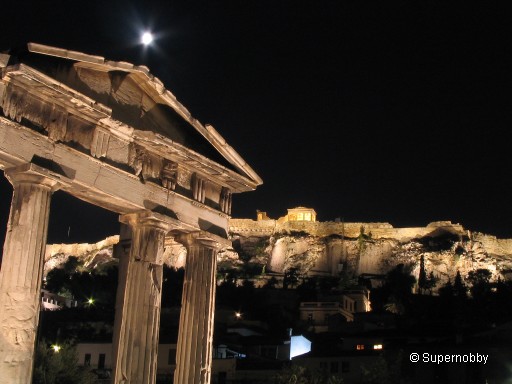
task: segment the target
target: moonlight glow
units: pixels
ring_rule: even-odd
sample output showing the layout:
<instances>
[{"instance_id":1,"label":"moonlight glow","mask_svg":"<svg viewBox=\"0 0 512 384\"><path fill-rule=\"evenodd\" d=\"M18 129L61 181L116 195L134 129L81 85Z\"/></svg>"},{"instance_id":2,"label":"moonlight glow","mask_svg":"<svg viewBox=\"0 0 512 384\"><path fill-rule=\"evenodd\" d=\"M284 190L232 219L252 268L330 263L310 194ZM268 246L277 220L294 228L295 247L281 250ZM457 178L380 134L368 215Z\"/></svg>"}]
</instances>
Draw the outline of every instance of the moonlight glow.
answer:
<instances>
[{"instance_id":1,"label":"moonlight glow","mask_svg":"<svg viewBox=\"0 0 512 384\"><path fill-rule=\"evenodd\" d=\"M141 38L142 44L146 45L146 46L152 43L153 39L153 35L149 32L144 32Z\"/></svg>"}]
</instances>

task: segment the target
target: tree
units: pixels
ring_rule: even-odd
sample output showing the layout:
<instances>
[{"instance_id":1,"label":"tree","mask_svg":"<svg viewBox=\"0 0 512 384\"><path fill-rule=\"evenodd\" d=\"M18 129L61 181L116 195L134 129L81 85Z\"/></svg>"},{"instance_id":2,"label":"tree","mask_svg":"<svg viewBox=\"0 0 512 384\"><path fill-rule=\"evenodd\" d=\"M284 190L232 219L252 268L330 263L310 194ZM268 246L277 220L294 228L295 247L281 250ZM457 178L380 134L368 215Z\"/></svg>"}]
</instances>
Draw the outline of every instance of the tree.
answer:
<instances>
[{"instance_id":1,"label":"tree","mask_svg":"<svg viewBox=\"0 0 512 384\"><path fill-rule=\"evenodd\" d=\"M467 298L467 288L464 283L462 277L460 273L460 271L457 271L453 287L455 296L461 299L463 299Z\"/></svg>"},{"instance_id":2,"label":"tree","mask_svg":"<svg viewBox=\"0 0 512 384\"><path fill-rule=\"evenodd\" d=\"M94 301L94 306L99 307L105 310L113 310L115 304L118 278L118 266L115 264L109 264L92 269L88 271L80 260L75 257L69 257L62 267L52 269L47 275L44 287L52 292L77 301L82 304L86 303L91 297Z\"/></svg>"},{"instance_id":3,"label":"tree","mask_svg":"<svg viewBox=\"0 0 512 384\"><path fill-rule=\"evenodd\" d=\"M278 284L278 279L277 281L276 277L272 276L269 280L267 280L265 284L264 283L263 288L268 289L275 289Z\"/></svg>"},{"instance_id":4,"label":"tree","mask_svg":"<svg viewBox=\"0 0 512 384\"><path fill-rule=\"evenodd\" d=\"M35 361L33 379L33 384L92 384L96 382L96 376L86 368L79 366L77 353L75 347L68 343L63 343L57 352L48 344L43 340L38 345L36 349Z\"/></svg>"},{"instance_id":5,"label":"tree","mask_svg":"<svg viewBox=\"0 0 512 384\"><path fill-rule=\"evenodd\" d=\"M405 312L406 308L409 303L412 292L412 288L416 282L415 277L410 274L410 270L403 264L398 264L397 266L386 274L385 282L383 288L387 301L386 308L392 312L402 314Z\"/></svg>"},{"instance_id":6,"label":"tree","mask_svg":"<svg viewBox=\"0 0 512 384\"><path fill-rule=\"evenodd\" d=\"M439 296L445 298L453 298L454 294L454 289L453 285L449 279L440 289L439 287Z\"/></svg>"},{"instance_id":7,"label":"tree","mask_svg":"<svg viewBox=\"0 0 512 384\"><path fill-rule=\"evenodd\" d=\"M419 273L418 282L419 293L422 294L428 287L427 275L426 273L424 261L424 255L422 254L420 258L420 269Z\"/></svg>"},{"instance_id":8,"label":"tree","mask_svg":"<svg viewBox=\"0 0 512 384\"><path fill-rule=\"evenodd\" d=\"M430 295L432 295L432 291L433 289L436 285L439 279L434 275L433 271L431 271L427 279L426 285L426 289L428 289Z\"/></svg>"},{"instance_id":9,"label":"tree","mask_svg":"<svg viewBox=\"0 0 512 384\"><path fill-rule=\"evenodd\" d=\"M318 279L315 277L308 278L304 278L301 284L297 286L296 291L299 296L301 301L315 301L317 298L317 287Z\"/></svg>"},{"instance_id":10,"label":"tree","mask_svg":"<svg viewBox=\"0 0 512 384\"><path fill-rule=\"evenodd\" d=\"M492 275L488 269L480 268L475 270L468 273L467 279L471 285L470 291L473 298L482 298L488 294L491 290L490 283L490 279Z\"/></svg>"},{"instance_id":11,"label":"tree","mask_svg":"<svg viewBox=\"0 0 512 384\"><path fill-rule=\"evenodd\" d=\"M283 279L283 289L294 288L299 280L299 272L296 268L292 267L285 271Z\"/></svg>"},{"instance_id":12,"label":"tree","mask_svg":"<svg viewBox=\"0 0 512 384\"><path fill-rule=\"evenodd\" d=\"M69 256L67 261L65 262L63 266L63 270L69 275L70 275L77 272L78 270L82 265L77 257L73 256Z\"/></svg>"},{"instance_id":13,"label":"tree","mask_svg":"<svg viewBox=\"0 0 512 384\"><path fill-rule=\"evenodd\" d=\"M306 370L304 367L296 365L292 365L286 368L280 373L276 375L276 384L308 384L308 380L306 374Z\"/></svg>"},{"instance_id":14,"label":"tree","mask_svg":"<svg viewBox=\"0 0 512 384\"><path fill-rule=\"evenodd\" d=\"M340 279L339 277L333 276L325 276L318 279L318 289L322 292L329 292L333 290L334 289L339 287Z\"/></svg>"},{"instance_id":15,"label":"tree","mask_svg":"<svg viewBox=\"0 0 512 384\"><path fill-rule=\"evenodd\" d=\"M342 376L326 374L322 372L312 372L302 366L296 365L294 364L285 368L279 373L275 377L275 383L278 384L343 384Z\"/></svg>"},{"instance_id":16,"label":"tree","mask_svg":"<svg viewBox=\"0 0 512 384\"><path fill-rule=\"evenodd\" d=\"M362 365L362 383L367 384L404 384L410 382L404 376L402 371L403 353L400 349L399 353L393 354L388 353L380 355L374 363L368 366Z\"/></svg>"}]
</instances>

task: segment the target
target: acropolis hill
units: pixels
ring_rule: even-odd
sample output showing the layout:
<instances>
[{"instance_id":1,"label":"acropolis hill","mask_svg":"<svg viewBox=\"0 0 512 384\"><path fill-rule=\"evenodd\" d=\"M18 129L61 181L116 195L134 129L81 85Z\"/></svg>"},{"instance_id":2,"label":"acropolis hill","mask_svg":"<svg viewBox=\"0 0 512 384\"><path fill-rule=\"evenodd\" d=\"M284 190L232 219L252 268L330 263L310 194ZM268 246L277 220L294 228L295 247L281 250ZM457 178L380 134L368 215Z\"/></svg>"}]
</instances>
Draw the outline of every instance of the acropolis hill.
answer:
<instances>
[{"instance_id":1,"label":"acropolis hill","mask_svg":"<svg viewBox=\"0 0 512 384\"><path fill-rule=\"evenodd\" d=\"M499 239L494 236L466 230L462 225L444 221L433 222L423 227L395 228L389 223L372 223L335 221L321 222L316 220L316 213L312 208L299 207L289 210L287 215L277 219L270 218L263 212L257 212L256 219L229 219L229 232L233 247L225 247L218 253L219 271L251 267L262 272L255 277L263 281L270 276L278 276L291 268L296 268L301 275L336 276L342 272L354 276L365 274L384 274L398 264L403 263L409 266L413 275L418 276L420 256L424 256L426 268L439 278L439 284L453 279L458 270L464 278L472 269L485 268L492 272L493 280L510 278L512 269L512 239ZM119 241L116 235L96 244L47 245L45 271L51 269L65 261L69 255L79 256L90 266L111 260L112 248ZM182 246L170 245L165 248L164 261L168 266L177 267L184 266L186 251Z\"/></svg>"},{"instance_id":2,"label":"acropolis hill","mask_svg":"<svg viewBox=\"0 0 512 384\"><path fill-rule=\"evenodd\" d=\"M316 212L312 208L298 207L289 210L287 215L277 219L271 219L263 212L257 212L257 220L245 219L231 219L229 224L231 239L235 249L253 262L266 263L267 271L282 273L291 267L296 268L303 274L313 275L336 276L342 271L356 276L362 274L383 274L398 264L402 263L410 265L413 275L418 276L420 256L424 256L427 270L435 273L441 283L453 278L458 271L465 277L470 270L485 268L491 271L494 279L506 279L512 268L512 239L498 239L494 236L466 230L462 225L444 221L433 222L424 227L404 228L394 228L390 223L334 222L316 222Z\"/></svg>"}]
</instances>

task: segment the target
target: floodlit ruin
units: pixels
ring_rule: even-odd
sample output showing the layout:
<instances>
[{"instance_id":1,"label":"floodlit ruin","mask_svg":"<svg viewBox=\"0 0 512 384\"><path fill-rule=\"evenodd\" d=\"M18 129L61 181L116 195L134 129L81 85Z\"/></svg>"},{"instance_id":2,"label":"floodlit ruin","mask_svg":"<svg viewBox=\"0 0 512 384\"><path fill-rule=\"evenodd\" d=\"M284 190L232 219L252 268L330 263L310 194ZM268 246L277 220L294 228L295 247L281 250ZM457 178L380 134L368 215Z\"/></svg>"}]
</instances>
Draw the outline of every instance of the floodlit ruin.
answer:
<instances>
[{"instance_id":1,"label":"floodlit ruin","mask_svg":"<svg viewBox=\"0 0 512 384\"><path fill-rule=\"evenodd\" d=\"M215 289L216 251L229 244L227 240L232 194L254 190L263 181L211 125L204 126L191 115L147 68L64 49L29 43L26 50L16 55L0 54L0 103L3 113L0 117L0 166L14 189L0 275L0 383L31 383L35 341L41 298L41 279L51 196L54 191L61 190L83 200L119 214L121 223L120 240L114 252L120 260L120 274L114 330L113 383L155 383L162 280L162 258L165 248L180 243L187 249L186 268L177 352L175 384L210 383Z\"/></svg>"}]
</instances>

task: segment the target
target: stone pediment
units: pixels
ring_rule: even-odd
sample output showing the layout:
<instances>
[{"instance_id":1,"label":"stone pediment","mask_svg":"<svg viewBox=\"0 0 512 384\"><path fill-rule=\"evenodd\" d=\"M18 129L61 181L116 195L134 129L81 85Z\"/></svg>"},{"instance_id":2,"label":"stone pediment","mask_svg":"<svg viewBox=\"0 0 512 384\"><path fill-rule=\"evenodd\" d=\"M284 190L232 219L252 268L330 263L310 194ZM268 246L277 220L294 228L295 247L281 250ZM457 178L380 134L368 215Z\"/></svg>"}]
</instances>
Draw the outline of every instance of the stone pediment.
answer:
<instances>
[{"instance_id":1,"label":"stone pediment","mask_svg":"<svg viewBox=\"0 0 512 384\"><path fill-rule=\"evenodd\" d=\"M92 155L115 164L129 165L143 178L149 180L159 177L168 163L178 163L184 176L196 173L236 193L251 190L262 183L261 179L212 126L200 124L190 113L160 81L150 73L147 67L134 65L129 63L109 61L101 57L33 43L29 43L27 52L9 61L3 70L3 83L0 87L3 104L4 114L18 121L27 121L47 131L48 137L54 140L69 143L82 150L90 151Z\"/></svg>"}]
</instances>

